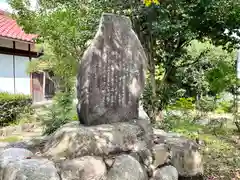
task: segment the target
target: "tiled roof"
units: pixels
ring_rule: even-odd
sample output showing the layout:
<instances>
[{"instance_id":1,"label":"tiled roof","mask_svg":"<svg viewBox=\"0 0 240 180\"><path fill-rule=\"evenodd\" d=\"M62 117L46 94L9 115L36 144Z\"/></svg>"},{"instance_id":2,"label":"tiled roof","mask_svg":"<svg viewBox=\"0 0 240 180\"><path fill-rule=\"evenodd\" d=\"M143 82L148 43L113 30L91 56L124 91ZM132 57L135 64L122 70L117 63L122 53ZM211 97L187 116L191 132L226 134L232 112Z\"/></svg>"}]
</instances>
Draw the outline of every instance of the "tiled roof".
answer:
<instances>
[{"instance_id":1,"label":"tiled roof","mask_svg":"<svg viewBox=\"0 0 240 180\"><path fill-rule=\"evenodd\" d=\"M13 39L29 42L33 42L33 38L35 38L38 36L34 34L26 34L22 29L17 23L16 20L14 20L9 16L4 11L0 10L0 37L12 38Z\"/></svg>"}]
</instances>

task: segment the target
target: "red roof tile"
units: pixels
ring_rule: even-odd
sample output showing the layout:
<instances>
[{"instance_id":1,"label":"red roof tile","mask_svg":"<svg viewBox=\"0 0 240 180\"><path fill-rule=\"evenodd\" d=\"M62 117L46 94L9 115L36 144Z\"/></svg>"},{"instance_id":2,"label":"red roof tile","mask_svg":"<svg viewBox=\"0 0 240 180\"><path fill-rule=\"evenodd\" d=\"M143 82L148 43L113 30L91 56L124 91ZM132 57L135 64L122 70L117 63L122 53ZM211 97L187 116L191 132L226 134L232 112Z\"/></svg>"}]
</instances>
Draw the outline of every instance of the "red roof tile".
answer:
<instances>
[{"instance_id":1,"label":"red roof tile","mask_svg":"<svg viewBox=\"0 0 240 180\"><path fill-rule=\"evenodd\" d=\"M34 34L26 34L22 29L17 23L16 20L14 20L5 13L4 11L0 10L0 37L3 37L15 39L28 42L33 42L33 38L35 38L38 36Z\"/></svg>"}]
</instances>

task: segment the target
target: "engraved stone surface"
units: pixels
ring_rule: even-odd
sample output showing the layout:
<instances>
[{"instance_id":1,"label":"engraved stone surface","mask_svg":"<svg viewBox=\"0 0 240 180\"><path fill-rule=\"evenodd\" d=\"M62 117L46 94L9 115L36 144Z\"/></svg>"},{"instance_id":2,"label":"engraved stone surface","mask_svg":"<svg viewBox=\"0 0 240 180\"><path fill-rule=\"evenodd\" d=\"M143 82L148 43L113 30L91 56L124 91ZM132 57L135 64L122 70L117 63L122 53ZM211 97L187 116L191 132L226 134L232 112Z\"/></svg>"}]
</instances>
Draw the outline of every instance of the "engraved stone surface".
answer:
<instances>
[{"instance_id":1,"label":"engraved stone surface","mask_svg":"<svg viewBox=\"0 0 240 180\"><path fill-rule=\"evenodd\" d=\"M144 50L137 36L133 30L130 19L126 17L108 13L103 13L98 30L91 44L85 52L79 66L77 81L78 111L80 123L87 125L93 125L125 121L138 118L138 101L143 90L145 82L145 72L147 60Z\"/></svg>"}]
</instances>

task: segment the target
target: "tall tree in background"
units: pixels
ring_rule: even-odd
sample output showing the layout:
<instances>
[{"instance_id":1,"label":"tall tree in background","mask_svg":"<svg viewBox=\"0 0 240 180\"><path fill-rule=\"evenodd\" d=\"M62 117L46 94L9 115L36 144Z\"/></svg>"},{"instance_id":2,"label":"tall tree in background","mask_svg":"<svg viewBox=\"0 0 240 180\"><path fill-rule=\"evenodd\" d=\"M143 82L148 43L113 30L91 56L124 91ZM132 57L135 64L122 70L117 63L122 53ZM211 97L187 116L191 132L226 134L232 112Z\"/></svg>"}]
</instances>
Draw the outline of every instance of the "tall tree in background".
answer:
<instances>
[{"instance_id":1,"label":"tall tree in background","mask_svg":"<svg viewBox=\"0 0 240 180\"><path fill-rule=\"evenodd\" d=\"M224 91L232 91L233 87L236 82L235 63L235 51L230 52L223 50L221 46L217 47L213 45L209 42L202 43L198 41L192 41L190 45L187 50L187 56L183 57L182 61L187 58L194 62L191 66L182 67L177 69L176 75L176 79L173 79L175 84L179 84L179 88L184 88L186 91L186 97L195 97L199 95L210 95L215 96Z\"/></svg>"},{"instance_id":2,"label":"tall tree in background","mask_svg":"<svg viewBox=\"0 0 240 180\"><path fill-rule=\"evenodd\" d=\"M148 97L150 101L153 118L169 101L169 96L159 96L159 94L169 94L169 88L175 86L173 79L175 79L179 68L192 66L196 60L187 57L187 49L189 45L193 40L208 41L215 45L221 45L228 50L232 50L239 41L230 35L235 33L239 35L240 23L240 2L235 0L174 0L152 1L144 4L139 0L112 0L108 1L102 0L95 0L91 1L81 0L71 0L67 1L57 0L41 0L39 3L39 11L33 11L30 10L27 0L10 0L12 6L16 13L17 20L27 31L37 33L41 35L41 40L48 43L51 47L53 53L60 64L67 67L63 69L64 73L59 75L64 76L69 75L68 77L73 76L76 70L76 65L86 47L87 40L91 39L96 30L99 19L102 12L111 12L126 15L130 17L133 23L133 28L137 33L145 49L148 59L151 92ZM156 81L156 67L161 67L162 71L161 78Z\"/></svg>"}]
</instances>

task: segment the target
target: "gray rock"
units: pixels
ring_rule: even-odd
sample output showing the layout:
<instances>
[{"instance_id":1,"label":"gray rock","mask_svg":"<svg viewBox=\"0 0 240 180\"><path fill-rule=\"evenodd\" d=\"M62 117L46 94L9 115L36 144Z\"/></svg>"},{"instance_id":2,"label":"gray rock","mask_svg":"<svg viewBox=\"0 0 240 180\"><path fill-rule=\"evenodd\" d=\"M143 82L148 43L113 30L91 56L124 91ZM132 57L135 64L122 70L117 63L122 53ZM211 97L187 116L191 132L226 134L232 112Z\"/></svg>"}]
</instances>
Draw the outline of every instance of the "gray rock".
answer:
<instances>
[{"instance_id":1,"label":"gray rock","mask_svg":"<svg viewBox=\"0 0 240 180\"><path fill-rule=\"evenodd\" d=\"M124 152L137 151L137 152L147 148L149 144L151 144L148 140L149 134L145 132L143 127L142 127L133 121L131 122L120 123L106 124L95 126L89 126L87 127L78 125L78 122L72 122L63 126L57 131L49 137L49 140L45 143L43 151L43 155L48 156L55 158L64 157L73 159L74 158L91 155L92 156L112 155L122 153Z\"/></svg>"},{"instance_id":2,"label":"gray rock","mask_svg":"<svg viewBox=\"0 0 240 180\"><path fill-rule=\"evenodd\" d=\"M151 179L152 180L178 180L178 173L176 168L172 166L166 166L162 167L154 171L153 176Z\"/></svg>"},{"instance_id":3,"label":"gray rock","mask_svg":"<svg viewBox=\"0 0 240 180\"><path fill-rule=\"evenodd\" d=\"M163 130L159 129L153 129L153 132L154 136L158 136L167 135L168 133Z\"/></svg>"},{"instance_id":4,"label":"gray rock","mask_svg":"<svg viewBox=\"0 0 240 180\"><path fill-rule=\"evenodd\" d=\"M169 137L183 137L183 135L179 133L173 132L168 132L167 135Z\"/></svg>"},{"instance_id":5,"label":"gray rock","mask_svg":"<svg viewBox=\"0 0 240 180\"><path fill-rule=\"evenodd\" d=\"M28 149L29 146L27 142L22 141L20 142L9 143L5 148L19 148Z\"/></svg>"},{"instance_id":6,"label":"gray rock","mask_svg":"<svg viewBox=\"0 0 240 180\"><path fill-rule=\"evenodd\" d=\"M147 142L148 143L147 146L148 149L151 149L153 145L153 130L152 125L150 121L146 120L136 119L138 120L133 120L132 122L140 127L144 133L145 133L143 137L144 137L144 142Z\"/></svg>"},{"instance_id":7,"label":"gray rock","mask_svg":"<svg viewBox=\"0 0 240 180\"><path fill-rule=\"evenodd\" d=\"M170 148L172 157L171 159L171 163L177 170L180 176L188 177L190 176L194 176L199 174L203 174L203 160L202 156L200 152L200 145L198 144L194 141L188 139L182 136L177 136L170 133L171 134L156 135L156 133L154 138L158 138L153 141L158 144L164 144L164 143Z\"/></svg>"},{"instance_id":8,"label":"gray rock","mask_svg":"<svg viewBox=\"0 0 240 180\"><path fill-rule=\"evenodd\" d=\"M209 119L199 119L193 122L196 124L201 125L203 125L204 126L209 124L210 120L209 122Z\"/></svg>"},{"instance_id":9,"label":"gray rock","mask_svg":"<svg viewBox=\"0 0 240 180\"><path fill-rule=\"evenodd\" d=\"M13 162L20 160L27 159L25 158L32 157L33 155L33 153L28 150L20 148L11 148L3 150L0 154L0 166L1 168L5 167L8 163Z\"/></svg>"},{"instance_id":10,"label":"gray rock","mask_svg":"<svg viewBox=\"0 0 240 180\"><path fill-rule=\"evenodd\" d=\"M91 44L85 52L81 61L77 78L77 95L79 102L78 108L81 107L79 110L79 118L82 123L86 125L94 125L126 121L136 118L138 118L138 102L145 84L145 71L147 63L147 59L143 48L136 34L132 29L131 21L128 17L107 13L103 13L98 30Z\"/></svg>"},{"instance_id":11,"label":"gray rock","mask_svg":"<svg viewBox=\"0 0 240 180\"><path fill-rule=\"evenodd\" d=\"M104 158L104 162L106 165L107 169L110 169L114 163L115 159L114 157L110 158Z\"/></svg>"},{"instance_id":12,"label":"gray rock","mask_svg":"<svg viewBox=\"0 0 240 180\"><path fill-rule=\"evenodd\" d=\"M168 111L166 113L166 111L162 113L166 116L167 115L169 115L178 117L182 117L183 115L183 111L179 110L172 110Z\"/></svg>"},{"instance_id":13,"label":"gray rock","mask_svg":"<svg viewBox=\"0 0 240 180\"><path fill-rule=\"evenodd\" d=\"M122 155L117 157L116 157L115 161L112 167L108 172L106 180L148 180L148 178L147 174L140 164L136 159L131 156L127 155Z\"/></svg>"},{"instance_id":14,"label":"gray rock","mask_svg":"<svg viewBox=\"0 0 240 180\"><path fill-rule=\"evenodd\" d=\"M159 165L160 166L166 163L169 163L171 159L171 152L169 148L166 144L157 144L153 146L153 149L154 161L153 165L156 169Z\"/></svg>"},{"instance_id":15,"label":"gray rock","mask_svg":"<svg viewBox=\"0 0 240 180\"><path fill-rule=\"evenodd\" d=\"M61 176L61 180L80 180L78 179L85 180L102 180L105 176L107 172L106 166L101 158L97 157L85 156L77 159L68 160L62 161L59 167L60 168Z\"/></svg>"},{"instance_id":16,"label":"gray rock","mask_svg":"<svg viewBox=\"0 0 240 180\"><path fill-rule=\"evenodd\" d=\"M139 105L139 110L138 108L139 113L138 111L139 115L138 113L138 119L142 120L146 120L150 122L150 118L149 117L145 111L142 105L140 103Z\"/></svg>"},{"instance_id":17,"label":"gray rock","mask_svg":"<svg viewBox=\"0 0 240 180\"><path fill-rule=\"evenodd\" d=\"M19 142L10 143L4 147L4 149L13 148L21 148L26 149L34 153L34 154L40 151L42 151L42 149L44 145L48 140L49 137L45 136L40 136L42 137L36 137L29 140L27 140Z\"/></svg>"},{"instance_id":18,"label":"gray rock","mask_svg":"<svg viewBox=\"0 0 240 180\"><path fill-rule=\"evenodd\" d=\"M0 142L0 151L4 150L9 144L8 142Z\"/></svg>"},{"instance_id":19,"label":"gray rock","mask_svg":"<svg viewBox=\"0 0 240 180\"><path fill-rule=\"evenodd\" d=\"M0 173L1 180L60 180L57 169L55 168L54 163L46 159L23 159L25 160L21 160L8 163L2 170L1 175Z\"/></svg>"}]
</instances>

